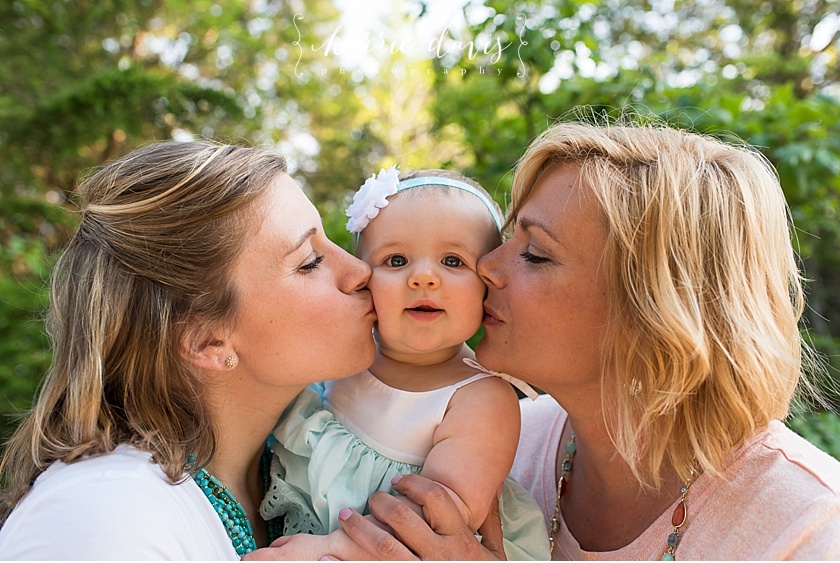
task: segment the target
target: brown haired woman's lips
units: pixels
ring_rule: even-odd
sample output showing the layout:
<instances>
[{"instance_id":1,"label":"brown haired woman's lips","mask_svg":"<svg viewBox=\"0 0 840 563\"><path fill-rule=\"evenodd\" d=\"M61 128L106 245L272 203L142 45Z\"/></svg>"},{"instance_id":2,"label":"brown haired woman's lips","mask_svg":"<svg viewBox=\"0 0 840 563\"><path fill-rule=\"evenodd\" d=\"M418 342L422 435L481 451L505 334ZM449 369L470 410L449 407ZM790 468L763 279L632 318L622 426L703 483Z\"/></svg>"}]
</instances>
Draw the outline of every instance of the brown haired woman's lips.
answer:
<instances>
[{"instance_id":1,"label":"brown haired woman's lips","mask_svg":"<svg viewBox=\"0 0 840 563\"><path fill-rule=\"evenodd\" d=\"M365 317L372 314L376 317L376 310L375 303L373 300L372 296L368 290L364 290L367 291L367 301L369 306L367 310L364 314Z\"/></svg>"}]
</instances>

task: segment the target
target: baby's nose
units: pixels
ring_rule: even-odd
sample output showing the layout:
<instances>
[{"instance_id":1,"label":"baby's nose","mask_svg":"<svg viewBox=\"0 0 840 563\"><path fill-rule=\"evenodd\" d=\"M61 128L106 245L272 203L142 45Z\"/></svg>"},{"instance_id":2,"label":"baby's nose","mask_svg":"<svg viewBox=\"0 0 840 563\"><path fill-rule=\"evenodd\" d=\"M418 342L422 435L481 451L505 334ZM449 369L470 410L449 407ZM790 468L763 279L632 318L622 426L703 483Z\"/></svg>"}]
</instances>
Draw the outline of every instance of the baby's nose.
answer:
<instances>
[{"instance_id":1,"label":"baby's nose","mask_svg":"<svg viewBox=\"0 0 840 563\"><path fill-rule=\"evenodd\" d=\"M428 267L419 267L414 270L409 281L410 285L415 288L432 287L437 287L440 283L439 278L432 268Z\"/></svg>"}]
</instances>

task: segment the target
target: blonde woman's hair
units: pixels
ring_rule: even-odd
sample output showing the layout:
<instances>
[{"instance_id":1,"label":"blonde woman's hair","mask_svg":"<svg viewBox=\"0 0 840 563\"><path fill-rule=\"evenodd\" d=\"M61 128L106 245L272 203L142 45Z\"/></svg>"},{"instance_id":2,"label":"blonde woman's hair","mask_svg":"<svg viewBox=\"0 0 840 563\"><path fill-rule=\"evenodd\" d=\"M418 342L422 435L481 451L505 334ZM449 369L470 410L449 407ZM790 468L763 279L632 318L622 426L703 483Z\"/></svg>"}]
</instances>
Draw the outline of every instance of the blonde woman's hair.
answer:
<instances>
[{"instance_id":1,"label":"blonde woman's hair","mask_svg":"<svg viewBox=\"0 0 840 563\"><path fill-rule=\"evenodd\" d=\"M283 157L262 150L197 141L153 143L103 167L80 185L80 225L54 269L51 284L51 303L46 322L54 357L34 406L12 437L1 461L0 525L41 472L54 462L69 462L113 450L118 444L130 444L149 452L173 482L181 478L188 454L207 464L216 446L210 419L201 399L202 385L180 354L180 344L199 326L222 326L235 320L238 296L229 273L242 247L244 234L263 216L253 203L286 167Z\"/></svg>"},{"instance_id":2,"label":"blonde woman's hair","mask_svg":"<svg viewBox=\"0 0 840 563\"><path fill-rule=\"evenodd\" d=\"M791 240L788 208L773 166L757 150L657 124L641 125L626 117L618 124L557 123L534 140L519 163L514 180L510 218L515 218L541 173L553 163L579 166L581 185L590 190L601 209L608 234L603 264L609 289L610 315L602 382L605 419L617 449L643 485L659 487L663 462L670 463L684 480L690 477L692 467L719 476L726 456L776 419L785 418L800 378L803 352L808 350L797 327L804 305L802 282Z\"/></svg>"}]
</instances>

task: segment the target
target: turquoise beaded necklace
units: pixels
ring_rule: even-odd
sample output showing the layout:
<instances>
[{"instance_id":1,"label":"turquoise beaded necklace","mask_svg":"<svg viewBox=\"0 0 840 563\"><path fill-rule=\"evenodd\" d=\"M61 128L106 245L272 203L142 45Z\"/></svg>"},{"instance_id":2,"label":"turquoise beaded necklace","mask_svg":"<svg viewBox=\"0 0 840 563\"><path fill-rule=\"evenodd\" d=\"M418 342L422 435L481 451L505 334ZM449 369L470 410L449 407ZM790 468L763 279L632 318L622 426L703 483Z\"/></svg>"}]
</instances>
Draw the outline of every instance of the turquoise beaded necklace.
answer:
<instances>
[{"instance_id":1,"label":"turquoise beaded necklace","mask_svg":"<svg viewBox=\"0 0 840 563\"><path fill-rule=\"evenodd\" d=\"M255 550L256 545L251 524L241 504L236 499L233 493L226 488L218 479L203 468L195 464L195 455L190 455L186 466L191 469L191 476L207 498L222 522L236 552L240 556Z\"/></svg>"},{"instance_id":2,"label":"turquoise beaded necklace","mask_svg":"<svg viewBox=\"0 0 840 563\"><path fill-rule=\"evenodd\" d=\"M696 478L696 473L692 468L690 480L686 481L681 489L681 497L672 516L673 531L666 540L667 548L661 558L662 561L675 561L675 552L680 540L680 530L686 523L688 514L686 504L686 497L691 486ZM565 456L561 467L562 471L558 481L558 491L553 515L551 519L549 536L550 544L550 552L553 553L555 545L555 537L559 529L560 501L566 486L567 477L572 468L572 464L576 450L576 438L573 430L571 436L564 449Z\"/></svg>"}]
</instances>

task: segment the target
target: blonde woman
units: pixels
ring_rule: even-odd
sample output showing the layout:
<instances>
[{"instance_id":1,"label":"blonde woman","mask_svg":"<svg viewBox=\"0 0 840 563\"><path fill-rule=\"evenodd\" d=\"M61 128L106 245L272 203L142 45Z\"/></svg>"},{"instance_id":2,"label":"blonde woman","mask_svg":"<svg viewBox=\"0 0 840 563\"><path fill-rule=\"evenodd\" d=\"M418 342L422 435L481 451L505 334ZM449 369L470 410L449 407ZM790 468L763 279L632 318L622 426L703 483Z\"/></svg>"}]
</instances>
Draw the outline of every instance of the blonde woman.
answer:
<instances>
[{"instance_id":1,"label":"blonde woman","mask_svg":"<svg viewBox=\"0 0 840 563\"><path fill-rule=\"evenodd\" d=\"M755 150L660 126L602 126L562 122L533 141L516 170L510 214L511 238L480 261L478 269L489 288L485 304L486 336L477 349L477 358L484 366L521 378L548 392L548 397L522 407L522 433L513 475L532 492L543 509L555 559L651 560L840 559L840 464L783 426L808 353L797 326L804 306L801 279L791 242L786 203L776 175L769 163ZM420 476L405 476L394 488L427 507L434 530L385 495L371 497L371 512L394 529L405 545L384 535L353 513L343 520L344 531L376 555L398 560L418 555L433 559L474 559L494 556L465 532L444 493ZM497 548L498 534L485 526L486 538Z\"/></svg>"},{"instance_id":2,"label":"blonde woman","mask_svg":"<svg viewBox=\"0 0 840 563\"><path fill-rule=\"evenodd\" d=\"M0 559L233 559L269 542L273 536L257 511L265 490L261 468L266 438L287 404L310 382L353 374L367 367L374 357L372 300L365 288L370 269L326 239L318 213L288 174L283 158L262 150L197 142L167 142L140 149L102 168L81 185L81 224L55 268L48 325L54 358L34 407L7 446L2 463Z\"/></svg>"}]
</instances>

